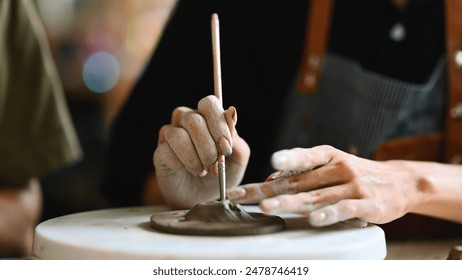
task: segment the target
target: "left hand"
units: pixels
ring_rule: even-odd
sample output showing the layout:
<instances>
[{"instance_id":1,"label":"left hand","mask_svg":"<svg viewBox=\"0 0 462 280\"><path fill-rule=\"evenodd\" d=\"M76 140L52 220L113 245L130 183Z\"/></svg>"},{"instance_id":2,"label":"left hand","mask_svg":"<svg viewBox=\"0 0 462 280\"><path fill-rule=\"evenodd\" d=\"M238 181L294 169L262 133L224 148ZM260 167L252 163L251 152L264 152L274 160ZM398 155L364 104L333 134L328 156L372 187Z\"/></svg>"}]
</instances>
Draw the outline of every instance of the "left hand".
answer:
<instances>
[{"instance_id":1,"label":"left hand","mask_svg":"<svg viewBox=\"0 0 462 280\"><path fill-rule=\"evenodd\" d=\"M229 199L239 203L253 203L260 202L260 206L263 211L269 213L294 213L307 215L310 224L314 226L324 226L356 218L368 222L380 224L389 222L402 216L418 205L424 197L422 187L422 183L416 175L407 168L403 161L393 161L381 162L363 159L336 149L330 146L319 146L307 149L297 148L276 152L272 158L272 165L277 171L264 182L245 185L228 190L227 195Z\"/></svg>"}]
</instances>

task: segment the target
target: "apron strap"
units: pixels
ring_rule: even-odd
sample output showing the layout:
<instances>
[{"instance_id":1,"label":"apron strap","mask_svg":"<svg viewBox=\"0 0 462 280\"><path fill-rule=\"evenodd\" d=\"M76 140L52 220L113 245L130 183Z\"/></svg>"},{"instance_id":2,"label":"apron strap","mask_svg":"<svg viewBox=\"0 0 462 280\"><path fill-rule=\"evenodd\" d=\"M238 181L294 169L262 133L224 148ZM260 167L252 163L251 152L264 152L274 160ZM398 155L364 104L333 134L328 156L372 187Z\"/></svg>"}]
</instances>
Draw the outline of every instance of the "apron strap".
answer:
<instances>
[{"instance_id":1,"label":"apron strap","mask_svg":"<svg viewBox=\"0 0 462 280\"><path fill-rule=\"evenodd\" d=\"M462 1L458 0L446 0L445 6L446 26L446 43L448 62L448 87L449 93L447 102L447 108L445 136L445 160L451 163L462 164Z\"/></svg>"},{"instance_id":2,"label":"apron strap","mask_svg":"<svg viewBox=\"0 0 462 280\"><path fill-rule=\"evenodd\" d=\"M306 23L304 52L302 58L300 73L297 85L298 91L303 94L315 93L319 85L319 75L325 49L326 49L329 34L331 18L332 8L334 0L311 0L308 6L308 11Z\"/></svg>"},{"instance_id":3,"label":"apron strap","mask_svg":"<svg viewBox=\"0 0 462 280\"><path fill-rule=\"evenodd\" d=\"M447 113L445 127L445 162L462 164L462 1L458 0L446 0L445 8L446 24L446 44L448 60L448 88L449 92L447 104ZM328 42L332 10L333 10L334 0L311 0L308 6L309 9L306 24L305 37L305 45L300 68L300 74L297 84L298 91L303 94L315 93L319 85L319 76L325 50Z\"/></svg>"}]
</instances>

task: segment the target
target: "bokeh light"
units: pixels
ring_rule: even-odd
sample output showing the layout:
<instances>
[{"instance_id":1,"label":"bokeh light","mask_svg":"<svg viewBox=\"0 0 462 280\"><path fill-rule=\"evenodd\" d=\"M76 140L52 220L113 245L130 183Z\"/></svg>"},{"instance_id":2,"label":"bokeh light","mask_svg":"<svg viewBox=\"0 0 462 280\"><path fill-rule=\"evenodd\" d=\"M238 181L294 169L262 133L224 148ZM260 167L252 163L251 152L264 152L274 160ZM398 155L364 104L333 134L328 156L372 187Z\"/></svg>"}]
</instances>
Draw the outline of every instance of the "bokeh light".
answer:
<instances>
[{"instance_id":1,"label":"bokeh light","mask_svg":"<svg viewBox=\"0 0 462 280\"><path fill-rule=\"evenodd\" d=\"M115 57L109 53L104 51L100 51L92 54L86 60L83 67L82 73L84 82L88 89L96 93L104 93L112 89L117 83L119 79L120 75L120 67L119 63Z\"/></svg>"},{"instance_id":2,"label":"bokeh light","mask_svg":"<svg viewBox=\"0 0 462 280\"><path fill-rule=\"evenodd\" d=\"M66 95L71 100L75 100L101 103L103 109L105 121L109 124L126 101L156 46L167 20L174 8L177 0L55 0L34 0L37 4L46 29L49 41L61 78ZM107 54L90 59L92 55L103 51Z\"/></svg>"}]
</instances>

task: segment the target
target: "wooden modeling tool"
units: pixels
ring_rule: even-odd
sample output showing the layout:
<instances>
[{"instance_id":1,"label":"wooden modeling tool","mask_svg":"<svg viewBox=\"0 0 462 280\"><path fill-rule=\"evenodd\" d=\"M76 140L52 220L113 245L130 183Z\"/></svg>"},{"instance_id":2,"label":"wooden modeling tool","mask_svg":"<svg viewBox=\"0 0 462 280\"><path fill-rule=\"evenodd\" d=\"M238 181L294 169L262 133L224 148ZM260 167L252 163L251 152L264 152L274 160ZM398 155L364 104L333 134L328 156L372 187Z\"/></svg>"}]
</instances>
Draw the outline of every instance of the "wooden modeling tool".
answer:
<instances>
[{"instance_id":1,"label":"wooden modeling tool","mask_svg":"<svg viewBox=\"0 0 462 280\"><path fill-rule=\"evenodd\" d=\"M214 13L211 20L212 41L213 59L214 90L214 94L219 100L221 104L221 107L223 107L222 89L221 74L220 42L219 23L218 14ZM225 156L220 154L218 157L219 184L220 196L221 201L226 201L226 175L225 160Z\"/></svg>"}]
</instances>

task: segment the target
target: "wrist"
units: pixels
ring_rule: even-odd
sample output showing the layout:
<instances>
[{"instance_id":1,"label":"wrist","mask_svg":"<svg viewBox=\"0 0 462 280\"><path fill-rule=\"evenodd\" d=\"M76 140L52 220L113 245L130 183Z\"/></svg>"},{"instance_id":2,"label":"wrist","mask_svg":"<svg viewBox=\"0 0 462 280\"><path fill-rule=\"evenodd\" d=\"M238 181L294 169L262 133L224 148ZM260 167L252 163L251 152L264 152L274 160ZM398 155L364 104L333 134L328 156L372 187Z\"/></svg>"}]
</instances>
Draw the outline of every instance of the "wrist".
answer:
<instances>
[{"instance_id":1,"label":"wrist","mask_svg":"<svg viewBox=\"0 0 462 280\"><path fill-rule=\"evenodd\" d=\"M445 164L433 162L401 161L400 163L404 170L408 171L414 179L413 187L416 192L413 200L413 204L410 205L409 212L457 222L462 222L462 216L459 214L462 213L462 165Z\"/></svg>"}]
</instances>

